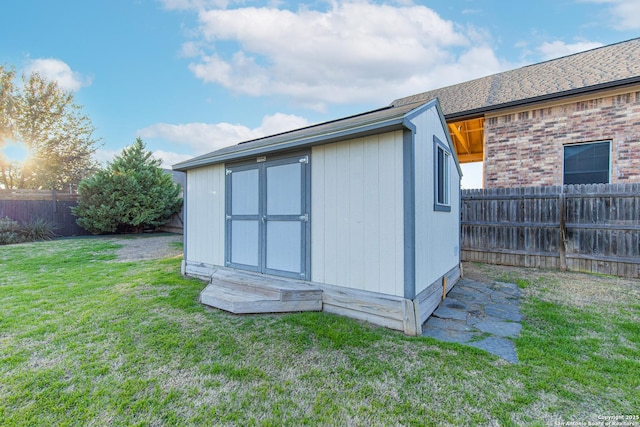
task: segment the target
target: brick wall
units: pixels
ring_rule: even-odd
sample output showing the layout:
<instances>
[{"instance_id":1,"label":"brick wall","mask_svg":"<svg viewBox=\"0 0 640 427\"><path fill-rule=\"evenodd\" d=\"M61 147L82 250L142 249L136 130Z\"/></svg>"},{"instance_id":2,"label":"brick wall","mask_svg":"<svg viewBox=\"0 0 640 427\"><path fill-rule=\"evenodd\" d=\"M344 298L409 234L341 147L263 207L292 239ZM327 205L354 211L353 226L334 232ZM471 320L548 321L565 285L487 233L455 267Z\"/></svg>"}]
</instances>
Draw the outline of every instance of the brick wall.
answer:
<instances>
[{"instance_id":1,"label":"brick wall","mask_svg":"<svg viewBox=\"0 0 640 427\"><path fill-rule=\"evenodd\" d=\"M569 144L611 140L611 183L640 183L640 90L628 93L574 102L561 105L515 112L485 119L485 167L485 188L562 185L563 160L563 146Z\"/></svg>"}]
</instances>

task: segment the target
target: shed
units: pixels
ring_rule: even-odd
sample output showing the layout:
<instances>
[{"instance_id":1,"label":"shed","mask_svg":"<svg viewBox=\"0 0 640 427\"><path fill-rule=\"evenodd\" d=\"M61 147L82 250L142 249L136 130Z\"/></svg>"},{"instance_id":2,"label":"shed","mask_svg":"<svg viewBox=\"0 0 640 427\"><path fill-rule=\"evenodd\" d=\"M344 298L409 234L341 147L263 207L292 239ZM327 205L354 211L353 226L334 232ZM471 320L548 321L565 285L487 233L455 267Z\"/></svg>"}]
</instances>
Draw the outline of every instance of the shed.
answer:
<instances>
[{"instance_id":1,"label":"shed","mask_svg":"<svg viewBox=\"0 0 640 427\"><path fill-rule=\"evenodd\" d=\"M460 277L460 167L438 100L388 107L238 144L175 165L173 169L186 172L184 249L183 274L207 279L209 283L199 297L202 303L236 313L324 310L402 331L409 335L420 335L422 325Z\"/></svg>"}]
</instances>

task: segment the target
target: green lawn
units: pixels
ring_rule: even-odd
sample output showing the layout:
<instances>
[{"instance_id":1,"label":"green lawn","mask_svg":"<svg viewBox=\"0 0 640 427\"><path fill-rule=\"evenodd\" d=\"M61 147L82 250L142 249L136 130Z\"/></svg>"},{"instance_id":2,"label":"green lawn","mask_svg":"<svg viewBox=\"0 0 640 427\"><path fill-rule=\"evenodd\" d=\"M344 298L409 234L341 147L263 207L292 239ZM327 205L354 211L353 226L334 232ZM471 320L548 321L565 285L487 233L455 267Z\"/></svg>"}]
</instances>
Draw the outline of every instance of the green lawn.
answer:
<instances>
[{"instance_id":1,"label":"green lawn","mask_svg":"<svg viewBox=\"0 0 640 427\"><path fill-rule=\"evenodd\" d=\"M197 302L204 283L179 276L180 257L131 263L115 261L118 245L106 239L78 239L0 247L0 424L9 426L92 425L293 425L419 425L559 425L559 421L596 422L600 416L640 415L640 282L582 274L467 266L470 274L517 282L525 293L523 330L516 343L520 364L513 365L475 348L412 337L326 313L237 316L206 308Z\"/></svg>"}]
</instances>

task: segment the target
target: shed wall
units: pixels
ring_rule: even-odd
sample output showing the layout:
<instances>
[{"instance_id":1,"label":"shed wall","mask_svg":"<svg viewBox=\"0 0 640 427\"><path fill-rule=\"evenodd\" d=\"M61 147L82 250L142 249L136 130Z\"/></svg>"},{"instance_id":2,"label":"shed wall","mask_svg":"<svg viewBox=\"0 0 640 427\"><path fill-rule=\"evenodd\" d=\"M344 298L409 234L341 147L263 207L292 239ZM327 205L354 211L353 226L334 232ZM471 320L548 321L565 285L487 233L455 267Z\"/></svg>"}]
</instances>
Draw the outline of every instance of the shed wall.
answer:
<instances>
[{"instance_id":1,"label":"shed wall","mask_svg":"<svg viewBox=\"0 0 640 427\"><path fill-rule=\"evenodd\" d=\"M225 212L225 169L224 164L210 166L188 170L187 177L186 221L185 227L187 262L191 264L203 263L209 265L224 266Z\"/></svg>"},{"instance_id":2,"label":"shed wall","mask_svg":"<svg viewBox=\"0 0 640 427\"><path fill-rule=\"evenodd\" d=\"M415 141L415 265L416 272L415 291L417 295L458 265L460 261L459 245L460 227L460 176L453 156L449 156L450 185L449 189L451 212L434 211L434 135L447 146L448 139L436 108L434 107L413 118L412 123L416 126Z\"/></svg>"},{"instance_id":3,"label":"shed wall","mask_svg":"<svg viewBox=\"0 0 640 427\"><path fill-rule=\"evenodd\" d=\"M404 294L403 203L403 131L396 131L335 143L313 147L311 165L312 175L311 252L312 260L311 267L312 281L327 284L400 296Z\"/></svg>"}]
</instances>

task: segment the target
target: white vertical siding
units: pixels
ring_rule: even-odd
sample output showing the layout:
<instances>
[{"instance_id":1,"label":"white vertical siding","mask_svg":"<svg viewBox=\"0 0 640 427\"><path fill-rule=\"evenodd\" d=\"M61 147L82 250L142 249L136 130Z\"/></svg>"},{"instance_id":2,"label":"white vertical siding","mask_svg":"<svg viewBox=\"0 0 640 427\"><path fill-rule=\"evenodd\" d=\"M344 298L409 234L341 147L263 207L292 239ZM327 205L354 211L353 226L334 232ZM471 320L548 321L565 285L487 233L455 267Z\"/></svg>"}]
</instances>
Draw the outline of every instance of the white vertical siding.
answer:
<instances>
[{"instance_id":1,"label":"white vertical siding","mask_svg":"<svg viewBox=\"0 0 640 427\"><path fill-rule=\"evenodd\" d=\"M187 172L186 227L186 250L188 263L201 263L224 266L225 210L225 170L224 163L190 170Z\"/></svg>"},{"instance_id":2,"label":"white vertical siding","mask_svg":"<svg viewBox=\"0 0 640 427\"><path fill-rule=\"evenodd\" d=\"M400 296L404 295L403 214L403 143L402 130L352 140L313 147L311 168L312 172L311 263L312 280L316 282Z\"/></svg>"},{"instance_id":3,"label":"white vertical siding","mask_svg":"<svg viewBox=\"0 0 640 427\"><path fill-rule=\"evenodd\" d=\"M459 239L460 227L459 222L460 214L459 173L454 161L453 156L449 156L450 186L450 212L434 211L434 135L448 146L447 138L435 106L412 119L417 129L415 137L415 241L416 295L424 289L459 264Z\"/></svg>"}]
</instances>

